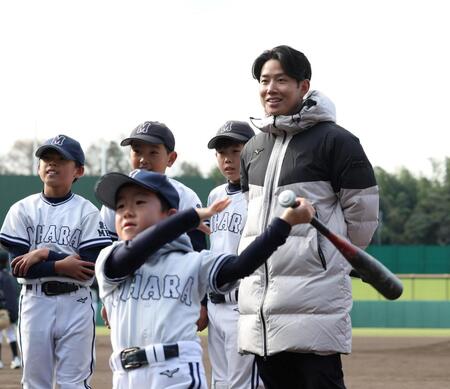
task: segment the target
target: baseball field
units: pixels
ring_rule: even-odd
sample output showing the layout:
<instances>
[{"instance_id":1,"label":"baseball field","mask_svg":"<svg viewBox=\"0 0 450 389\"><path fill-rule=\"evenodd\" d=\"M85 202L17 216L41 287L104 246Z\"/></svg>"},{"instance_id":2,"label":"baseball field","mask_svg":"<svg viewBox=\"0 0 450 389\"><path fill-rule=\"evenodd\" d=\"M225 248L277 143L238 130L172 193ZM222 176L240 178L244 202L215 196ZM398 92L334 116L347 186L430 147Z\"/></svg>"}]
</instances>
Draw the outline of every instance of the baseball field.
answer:
<instances>
[{"instance_id":1,"label":"baseball field","mask_svg":"<svg viewBox=\"0 0 450 389\"><path fill-rule=\"evenodd\" d=\"M351 355L343 356L344 371L347 389L441 389L450 387L450 330L404 329L354 329L353 350ZM108 364L108 357L111 350L109 338L105 328L99 327L97 339L97 367L91 383L94 389L105 389L111 387L111 374ZM2 353L5 368L0 370L0 388L5 389L20 388L20 382L21 370L9 370L10 353L8 347L4 343ZM202 342L206 352L206 336L201 336ZM208 374L210 366L205 356L205 364Z\"/></svg>"}]
</instances>

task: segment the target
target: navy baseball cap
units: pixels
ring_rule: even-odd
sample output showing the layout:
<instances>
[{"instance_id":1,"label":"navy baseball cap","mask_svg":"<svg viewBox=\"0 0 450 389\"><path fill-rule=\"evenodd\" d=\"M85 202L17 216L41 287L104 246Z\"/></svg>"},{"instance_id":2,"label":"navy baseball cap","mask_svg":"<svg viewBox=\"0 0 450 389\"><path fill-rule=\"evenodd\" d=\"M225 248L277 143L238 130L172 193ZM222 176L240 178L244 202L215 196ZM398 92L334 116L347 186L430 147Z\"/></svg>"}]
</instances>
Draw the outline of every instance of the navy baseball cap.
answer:
<instances>
[{"instance_id":1,"label":"navy baseball cap","mask_svg":"<svg viewBox=\"0 0 450 389\"><path fill-rule=\"evenodd\" d=\"M170 207L171 208L178 209L179 205L179 196L177 191L169 181L166 176L162 174L141 169L135 169L128 175L114 172L106 174L100 178L95 187L95 194L99 201L109 208L114 209L116 208L116 203L117 193L123 185L130 184L134 184L149 190L159 195L166 200Z\"/></svg>"},{"instance_id":2,"label":"navy baseball cap","mask_svg":"<svg viewBox=\"0 0 450 389\"><path fill-rule=\"evenodd\" d=\"M126 146L131 144L133 140L138 140L146 142L152 144L162 144L166 146L169 151L174 151L175 147L175 139L173 134L169 128L163 123L155 121L146 121L135 128L132 132L129 137L121 141L121 146Z\"/></svg>"},{"instance_id":3,"label":"navy baseball cap","mask_svg":"<svg viewBox=\"0 0 450 389\"><path fill-rule=\"evenodd\" d=\"M35 156L40 158L42 154L46 151L50 150L54 150L61 154L65 159L70 160L77 162L81 165L85 165L85 156L83 151L79 142L72 138L66 135L58 135L53 138L49 139L41 146L35 151Z\"/></svg>"},{"instance_id":4,"label":"navy baseball cap","mask_svg":"<svg viewBox=\"0 0 450 389\"><path fill-rule=\"evenodd\" d=\"M217 142L223 139L230 139L237 142L241 143L245 143L256 134L247 122L241 121L228 121L222 126L221 126L217 133L208 143L208 148L211 149L216 148Z\"/></svg>"}]
</instances>

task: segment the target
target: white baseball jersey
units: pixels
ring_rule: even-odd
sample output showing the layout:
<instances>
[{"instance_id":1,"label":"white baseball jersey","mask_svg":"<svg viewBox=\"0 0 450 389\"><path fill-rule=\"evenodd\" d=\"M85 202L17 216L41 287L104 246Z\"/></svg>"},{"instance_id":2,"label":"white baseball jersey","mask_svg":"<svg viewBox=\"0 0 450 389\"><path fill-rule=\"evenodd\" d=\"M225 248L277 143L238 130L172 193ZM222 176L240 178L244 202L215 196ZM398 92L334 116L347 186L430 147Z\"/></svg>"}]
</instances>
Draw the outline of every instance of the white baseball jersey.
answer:
<instances>
[{"instance_id":1,"label":"white baseball jersey","mask_svg":"<svg viewBox=\"0 0 450 389\"><path fill-rule=\"evenodd\" d=\"M224 253L237 254L237 250L241 236L242 231L246 221L247 213L247 204L245 196L241 190L231 191L227 183L217 187L211 191L208 197L208 206L217 200L228 196L232 200L230 205L223 211L211 217L210 222L211 233L210 238L210 247L211 251Z\"/></svg>"},{"instance_id":2,"label":"white baseball jersey","mask_svg":"<svg viewBox=\"0 0 450 389\"><path fill-rule=\"evenodd\" d=\"M80 282L69 277L51 276L32 279L21 278L17 280L23 284L19 302L19 336L23 365L23 374L22 383L24 388L51 389L55 384L62 388L88 388L95 362L94 340L95 336L94 310L89 286L93 281ZM74 193L58 203L49 202L42 194L34 194L14 204L10 209L6 217L0 233L0 240L5 247L17 245L28 247L30 251L45 247L58 253L71 254L78 254L79 250L112 243L100 218L99 211L92 203ZM47 281L57 281L74 283L83 286L74 292L49 296L42 291L41 284Z\"/></svg>"},{"instance_id":3,"label":"white baseball jersey","mask_svg":"<svg viewBox=\"0 0 450 389\"><path fill-rule=\"evenodd\" d=\"M185 374L188 363L196 363L204 377L204 372L196 325L200 309L200 302L209 288L217 293L234 287L234 283L223 286L219 290L216 283L217 273L227 256L222 254L215 254L207 250L200 252L193 251L188 238L185 234L165 245L155 253L131 276L120 279L108 279L104 273L105 262L114 248L125 243L120 241L102 250L96 264L96 276L98 281L100 296L106 309L111 329L111 342L113 350L112 361L126 348L135 346L148 349L150 347L158 348L161 344L183 343L184 351L180 349L180 357L134 370L133 376L149 377L148 387L158 387L161 383L155 383L156 377L161 377L167 369L179 371L177 377ZM117 380L122 381L123 374L117 364L112 362L115 386L121 387ZM129 374L125 380L135 379ZM204 379L201 388L207 387ZM147 358L153 357L151 352ZM137 383L142 382L135 378ZM170 387L165 385L159 387Z\"/></svg>"},{"instance_id":4,"label":"white baseball jersey","mask_svg":"<svg viewBox=\"0 0 450 389\"><path fill-rule=\"evenodd\" d=\"M195 208L201 208L202 204L197 194L191 189L177 180L167 177L170 183L174 186L178 193L180 201L179 202L179 210L184 210L192 207ZM115 211L103 205L100 211L101 216L111 237L116 241L118 237L115 226Z\"/></svg>"},{"instance_id":5,"label":"white baseball jersey","mask_svg":"<svg viewBox=\"0 0 450 389\"><path fill-rule=\"evenodd\" d=\"M241 389L262 388L262 382L258 375L254 355L242 355L238 353L238 326L239 312L234 290L225 295L226 303L215 304L208 300L208 351L212 369L212 389ZM237 254L238 246L247 216L247 202L245 196L239 188L232 189L229 184L224 184L212 190L208 197L208 206L216 200L227 196L231 198L231 203L225 210L213 216L210 221L210 227L211 231L210 240L211 251L224 253Z\"/></svg>"},{"instance_id":6,"label":"white baseball jersey","mask_svg":"<svg viewBox=\"0 0 450 389\"><path fill-rule=\"evenodd\" d=\"M40 248L47 248L53 251L70 255L79 253L80 249L86 249L100 245L110 244L111 240L101 219L98 209L89 201L80 196L73 193L66 200L55 204L49 201L40 193L31 195L19 201L12 206L7 214L0 232L0 240L4 246L13 245L28 246L30 251ZM18 283L39 283L52 280L90 285L92 280L81 282L65 276L52 276L34 280L18 278Z\"/></svg>"}]
</instances>

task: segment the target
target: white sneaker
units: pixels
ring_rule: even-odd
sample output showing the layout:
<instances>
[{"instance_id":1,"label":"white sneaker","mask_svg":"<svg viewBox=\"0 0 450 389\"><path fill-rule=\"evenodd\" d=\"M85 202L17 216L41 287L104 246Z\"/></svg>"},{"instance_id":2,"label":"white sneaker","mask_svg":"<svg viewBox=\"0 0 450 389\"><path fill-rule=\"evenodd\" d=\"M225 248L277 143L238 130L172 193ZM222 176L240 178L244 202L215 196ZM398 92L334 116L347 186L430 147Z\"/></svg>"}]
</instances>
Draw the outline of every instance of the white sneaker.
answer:
<instances>
[{"instance_id":1,"label":"white sneaker","mask_svg":"<svg viewBox=\"0 0 450 389\"><path fill-rule=\"evenodd\" d=\"M1 370L4 366L3 362L1 360L0 362L0 368Z\"/></svg>"},{"instance_id":2,"label":"white sneaker","mask_svg":"<svg viewBox=\"0 0 450 389\"><path fill-rule=\"evenodd\" d=\"M21 367L21 361L19 357L15 357L12 361L10 367L12 369L17 369Z\"/></svg>"}]
</instances>

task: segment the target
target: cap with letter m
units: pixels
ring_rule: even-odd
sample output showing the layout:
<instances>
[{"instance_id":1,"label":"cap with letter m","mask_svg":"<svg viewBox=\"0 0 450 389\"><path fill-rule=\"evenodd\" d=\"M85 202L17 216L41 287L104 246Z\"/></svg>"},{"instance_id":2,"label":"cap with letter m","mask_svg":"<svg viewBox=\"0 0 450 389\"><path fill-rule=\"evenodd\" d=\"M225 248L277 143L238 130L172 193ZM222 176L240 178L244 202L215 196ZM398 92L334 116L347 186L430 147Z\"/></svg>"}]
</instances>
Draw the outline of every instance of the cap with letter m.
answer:
<instances>
[{"instance_id":1,"label":"cap with letter m","mask_svg":"<svg viewBox=\"0 0 450 389\"><path fill-rule=\"evenodd\" d=\"M36 157L40 158L46 151L53 150L61 154L64 158L68 160L72 160L83 166L85 163L85 156L83 151L79 142L72 138L66 135L58 135L54 137L49 139L41 146L36 150L35 155Z\"/></svg>"},{"instance_id":2,"label":"cap with letter m","mask_svg":"<svg viewBox=\"0 0 450 389\"><path fill-rule=\"evenodd\" d=\"M216 135L208 143L208 148L211 149L215 148L220 141L224 139L228 139L240 143L245 143L256 134L247 122L241 121L228 121L220 127Z\"/></svg>"},{"instance_id":3,"label":"cap with letter m","mask_svg":"<svg viewBox=\"0 0 450 389\"><path fill-rule=\"evenodd\" d=\"M122 140L121 146L126 146L131 144L135 140L139 140L147 143L154 144L162 144L170 151L174 151L175 147L175 139L173 134L171 130L163 123L155 121L146 121L135 128L131 133L129 137Z\"/></svg>"},{"instance_id":4,"label":"cap with letter m","mask_svg":"<svg viewBox=\"0 0 450 389\"><path fill-rule=\"evenodd\" d=\"M177 191L169 181L165 175L158 173L141 169L135 169L128 175L119 172L108 173L101 177L97 183L95 189L95 194L100 202L109 208L116 209L116 205L117 195L120 189L125 185L133 184L153 192L164 199L171 208L178 209L179 205L179 195Z\"/></svg>"}]
</instances>

